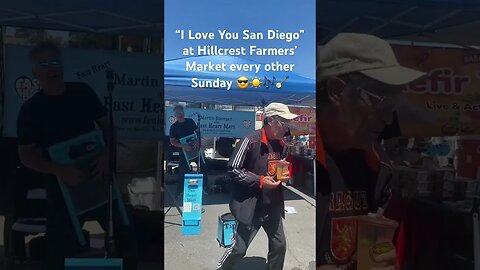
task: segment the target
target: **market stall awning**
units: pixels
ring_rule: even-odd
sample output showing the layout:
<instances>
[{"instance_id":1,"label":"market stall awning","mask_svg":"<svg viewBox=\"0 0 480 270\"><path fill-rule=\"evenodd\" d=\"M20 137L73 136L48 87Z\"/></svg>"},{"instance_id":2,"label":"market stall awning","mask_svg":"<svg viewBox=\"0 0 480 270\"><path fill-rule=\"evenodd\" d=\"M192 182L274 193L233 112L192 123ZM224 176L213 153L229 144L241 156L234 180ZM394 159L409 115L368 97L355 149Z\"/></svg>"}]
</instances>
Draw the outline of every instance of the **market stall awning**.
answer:
<instances>
[{"instance_id":1,"label":"market stall awning","mask_svg":"<svg viewBox=\"0 0 480 270\"><path fill-rule=\"evenodd\" d=\"M163 1L151 0L75 0L16 0L12 1L8 0L0 0L0 25L45 29L102 33L159 37L163 37L163 12L164 8Z\"/></svg>"},{"instance_id":2,"label":"market stall awning","mask_svg":"<svg viewBox=\"0 0 480 270\"><path fill-rule=\"evenodd\" d=\"M419 41L456 44L480 45L480 37L476 33L475 22L480 21L480 1L468 0L391 0L387 1L369 0L323 0L317 2L317 39L322 45L339 32L352 32L373 34L383 38L400 40Z\"/></svg>"},{"instance_id":3,"label":"market stall awning","mask_svg":"<svg viewBox=\"0 0 480 270\"><path fill-rule=\"evenodd\" d=\"M211 91L206 95L198 95L198 90L187 88L181 89L177 88L176 91L178 91L176 95L167 95L166 92L165 100L180 102L214 104L240 106L265 106L272 102L280 102L289 105L315 107L315 94L309 95L301 95L292 93L282 94L267 93L259 94L254 94L243 91L241 92L233 92L227 95L218 95Z\"/></svg>"},{"instance_id":4,"label":"market stall awning","mask_svg":"<svg viewBox=\"0 0 480 270\"><path fill-rule=\"evenodd\" d=\"M476 0L322 0L316 1L317 9L317 29L318 39L322 44L338 32L357 32L370 33L386 38L395 38L416 39L440 42L453 43L462 41L472 45L480 45L480 36L472 34L471 30L478 29L472 26L472 22L480 21L480 3ZM0 9L0 24L20 27L92 32L152 36L163 37L163 1L151 0L85 0L81 1L73 0L17 0L13 1L1 0Z\"/></svg>"}]
</instances>

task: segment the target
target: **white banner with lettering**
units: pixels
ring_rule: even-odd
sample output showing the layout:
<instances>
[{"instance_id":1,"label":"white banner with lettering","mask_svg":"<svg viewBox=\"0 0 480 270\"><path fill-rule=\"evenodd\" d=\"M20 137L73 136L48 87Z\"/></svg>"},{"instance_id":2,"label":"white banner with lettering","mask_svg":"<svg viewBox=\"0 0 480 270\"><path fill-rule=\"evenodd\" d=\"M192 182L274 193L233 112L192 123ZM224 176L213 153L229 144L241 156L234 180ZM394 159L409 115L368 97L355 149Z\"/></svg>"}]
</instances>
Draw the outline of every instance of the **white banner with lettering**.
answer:
<instances>
[{"instance_id":1,"label":"white banner with lettering","mask_svg":"<svg viewBox=\"0 0 480 270\"><path fill-rule=\"evenodd\" d=\"M163 120L163 109L164 105L161 94L163 90L163 59L158 55L139 53L130 53L111 51L68 48L61 51L65 70L65 81L78 81L87 83L96 92L103 104L107 107L113 104L115 122L120 140L129 141L159 141L164 137ZM19 110L23 103L39 90L38 80L33 77L30 63L28 59L28 53L31 47L27 46L8 45L5 49L5 104L3 137L16 137L16 121ZM106 85L105 69L110 67L115 71L113 99L113 103L109 100Z\"/></svg>"},{"instance_id":2,"label":"white banner with lettering","mask_svg":"<svg viewBox=\"0 0 480 270\"><path fill-rule=\"evenodd\" d=\"M210 110L191 108L185 108L185 117L193 119L197 124L200 116L200 120L201 134L203 138L210 137L241 138L255 130L255 112L236 111L226 110ZM169 136L171 125L176 121L173 110L173 107L167 107L165 115L166 117L165 124L166 122L165 131L166 135Z\"/></svg>"}]
</instances>

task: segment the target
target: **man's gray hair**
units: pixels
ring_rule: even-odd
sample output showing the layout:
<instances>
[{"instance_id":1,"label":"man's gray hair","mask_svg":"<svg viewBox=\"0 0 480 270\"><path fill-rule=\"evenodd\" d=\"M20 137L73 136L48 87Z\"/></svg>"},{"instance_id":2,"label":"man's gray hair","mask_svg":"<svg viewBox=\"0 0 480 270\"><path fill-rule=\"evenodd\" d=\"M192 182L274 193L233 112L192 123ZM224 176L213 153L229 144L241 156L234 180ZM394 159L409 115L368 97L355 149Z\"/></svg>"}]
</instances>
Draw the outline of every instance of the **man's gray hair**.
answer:
<instances>
[{"instance_id":1,"label":"man's gray hair","mask_svg":"<svg viewBox=\"0 0 480 270\"><path fill-rule=\"evenodd\" d=\"M61 57L61 48L54 43L49 41L42 41L44 42L40 42L33 47L29 52L28 56L30 61L33 62L38 55L45 52L52 52L56 54L60 57Z\"/></svg>"},{"instance_id":2,"label":"man's gray hair","mask_svg":"<svg viewBox=\"0 0 480 270\"><path fill-rule=\"evenodd\" d=\"M174 112L178 110L179 109L181 109L183 112L184 108L182 105L176 105L173 109Z\"/></svg>"}]
</instances>

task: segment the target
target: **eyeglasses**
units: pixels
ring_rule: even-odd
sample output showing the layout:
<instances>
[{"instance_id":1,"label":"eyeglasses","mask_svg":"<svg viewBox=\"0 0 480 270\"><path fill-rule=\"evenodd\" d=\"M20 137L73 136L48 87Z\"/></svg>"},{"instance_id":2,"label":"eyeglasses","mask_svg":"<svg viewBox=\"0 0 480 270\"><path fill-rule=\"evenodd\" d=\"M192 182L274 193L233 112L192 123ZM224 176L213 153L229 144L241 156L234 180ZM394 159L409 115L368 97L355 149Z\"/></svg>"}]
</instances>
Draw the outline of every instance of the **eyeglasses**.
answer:
<instances>
[{"instance_id":1,"label":"eyeglasses","mask_svg":"<svg viewBox=\"0 0 480 270\"><path fill-rule=\"evenodd\" d=\"M58 67L62 65L63 63L59 60L51 60L49 61L45 61L39 62L38 61L37 66L45 68L48 67Z\"/></svg>"},{"instance_id":2,"label":"eyeglasses","mask_svg":"<svg viewBox=\"0 0 480 270\"><path fill-rule=\"evenodd\" d=\"M395 104L392 98L385 96L381 97L363 88L359 87L356 88L370 97L371 98L366 98L365 97L361 95L362 99L367 105L372 107L377 110L387 109L393 109ZM369 99L372 98L376 101L372 103L371 99Z\"/></svg>"},{"instance_id":3,"label":"eyeglasses","mask_svg":"<svg viewBox=\"0 0 480 270\"><path fill-rule=\"evenodd\" d=\"M365 97L364 95L360 95L361 99L369 106L373 108L375 110L384 110L389 109L394 110L395 108L395 103L393 99L389 97L385 96L381 97L361 87L357 86L356 89L362 93L366 94L369 97ZM346 82L339 78L336 79L340 80L346 87L347 83ZM373 102L372 102L370 98L367 98L370 97L377 101Z\"/></svg>"},{"instance_id":4,"label":"eyeglasses","mask_svg":"<svg viewBox=\"0 0 480 270\"><path fill-rule=\"evenodd\" d=\"M289 123L282 121L278 119L275 120L280 124L280 126L284 127L288 127L289 125Z\"/></svg>"}]
</instances>

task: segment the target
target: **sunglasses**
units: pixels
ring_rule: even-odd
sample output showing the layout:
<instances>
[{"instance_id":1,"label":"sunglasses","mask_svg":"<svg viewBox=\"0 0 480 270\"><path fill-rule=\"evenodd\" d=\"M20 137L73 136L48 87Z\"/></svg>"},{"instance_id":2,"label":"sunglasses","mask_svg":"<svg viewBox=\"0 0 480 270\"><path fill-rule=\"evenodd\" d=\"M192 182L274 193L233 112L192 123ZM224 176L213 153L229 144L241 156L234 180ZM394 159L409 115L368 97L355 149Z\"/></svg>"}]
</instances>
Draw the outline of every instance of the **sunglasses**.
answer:
<instances>
[{"instance_id":1,"label":"sunglasses","mask_svg":"<svg viewBox=\"0 0 480 270\"><path fill-rule=\"evenodd\" d=\"M389 97L385 96L379 96L369 91L364 88L357 86L356 85L356 90L360 92L360 97L365 104L372 108L376 111L379 111L389 109L394 109L395 105L395 103L393 99ZM347 83L341 79L337 78L339 80L345 85L347 85Z\"/></svg>"},{"instance_id":2,"label":"sunglasses","mask_svg":"<svg viewBox=\"0 0 480 270\"><path fill-rule=\"evenodd\" d=\"M63 64L62 61L58 60L52 60L48 61L45 61L39 62L38 61L37 66L45 68L48 67L58 67L62 65Z\"/></svg>"},{"instance_id":3,"label":"sunglasses","mask_svg":"<svg viewBox=\"0 0 480 270\"><path fill-rule=\"evenodd\" d=\"M240 83L248 83L248 80L237 80L239 84Z\"/></svg>"},{"instance_id":4,"label":"sunglasses","mask_svg":"<svg viewBox=\"0 0 480 270\"><path fill-rule=\"evenodd\" d=\"M395 106L394 100L392 98L385 96L381 97L363 88L359 87L357 87L357 89L368 96L370 98L365 98L364 95L360 95L363 101L369 106L375 109L376 110L381 110L389 108L393 109ZM372 103L372 99L374 100Z\"/></svg>"},{"instance_id":5,"label":"sunglasses","mask_svg":"<svg viewBox=\"0 0 480 270\"><path fill-rule=\"evenodd\" d=\"M282 121L278 119L274 119L280 124L280 126L284 127L288 127L289 125L289 123Z\"/></svg>"}]
</instances>

